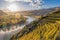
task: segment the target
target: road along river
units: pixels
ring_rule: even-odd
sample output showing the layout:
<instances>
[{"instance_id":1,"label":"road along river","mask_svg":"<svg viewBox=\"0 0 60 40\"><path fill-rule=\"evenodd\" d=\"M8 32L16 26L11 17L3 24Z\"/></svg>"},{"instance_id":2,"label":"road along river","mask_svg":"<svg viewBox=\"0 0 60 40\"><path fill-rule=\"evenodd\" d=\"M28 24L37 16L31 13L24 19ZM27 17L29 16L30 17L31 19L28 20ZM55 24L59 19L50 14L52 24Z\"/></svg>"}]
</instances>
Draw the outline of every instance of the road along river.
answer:
<instances>
[{"instance_id":1,"label":"road along river","mask_svg":"<svg viewBox=\"0 0 60 40\"><path fill-rule=\"evenodd\" d=\"M19 26L18 24L18 27L10 30L8 32L7 28L6 31L4 31L0 30L0 40L9 40L13 35L18 33L19 32L24 28L26 24ZM29 19L26 20L27 24L28 24L35 20L34 18L27 16L23 16Z\"/></svg>"}]
</instances>

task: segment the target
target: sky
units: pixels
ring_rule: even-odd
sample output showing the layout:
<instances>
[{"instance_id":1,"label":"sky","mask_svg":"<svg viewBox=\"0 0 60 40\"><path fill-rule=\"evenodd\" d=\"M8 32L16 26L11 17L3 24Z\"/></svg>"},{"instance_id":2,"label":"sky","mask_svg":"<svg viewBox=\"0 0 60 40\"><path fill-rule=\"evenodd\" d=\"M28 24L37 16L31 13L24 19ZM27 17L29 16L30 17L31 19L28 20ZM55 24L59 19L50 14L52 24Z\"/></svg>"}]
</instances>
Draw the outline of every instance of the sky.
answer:
<instances>
[{"instance_id":1,"label":"sky","mask_svg":"<svg viewBox=\"0 0 60 40\"><path fill-rule=\"evenodd\" d=\"M48 8L59 7L60 7L60 0L0 0L0 10L6 10L15 11L19 11L17 10L21 11L28 10L35 10L42 9L46 8L44 9Z\"/></svg>"}]
</instances>

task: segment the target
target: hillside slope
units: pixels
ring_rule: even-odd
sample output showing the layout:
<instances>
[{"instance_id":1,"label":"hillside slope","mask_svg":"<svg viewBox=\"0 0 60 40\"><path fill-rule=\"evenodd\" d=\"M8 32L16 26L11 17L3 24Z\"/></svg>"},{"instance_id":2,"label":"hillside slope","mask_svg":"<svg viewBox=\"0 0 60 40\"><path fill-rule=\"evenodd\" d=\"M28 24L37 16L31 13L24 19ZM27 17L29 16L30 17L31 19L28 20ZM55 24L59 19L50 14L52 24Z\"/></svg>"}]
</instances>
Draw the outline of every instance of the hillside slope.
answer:
<instances>
[{"instance_id":1,"label":"hillside slope","mask_svg":"<svg viewBox=\"0 0 60 40\"><path fill-rule=\"evenodd\" d=\"M60 32L60 11L55 11L50 14L48 14L40 19L36 20L38 21L33 21L31 24L27 25L26 26L23 30L16 35L15 35L9 40L60 40L60 34L59 36Z\"/></svg>"},{"instance_id":2,"label":"hillside slope","mask_svg":"<svg viewBox=\"0 0 60 40\"><path fill-rule=\"evenodd\" d=\"M54 8L42 9L37 10L33 10L23 11L11 12L5 12L8 14L15 14L19 13L20 15L27 16L38 16L48 14L50 14L48 13L54 11L58 8L60 11L60 7L54 7Z\"/></svg>"},{"instance_id":3,"label":"hillside slope","mask_svg":"<svg viewBox=\"0 0 60 40\"><path fill-rule=\"evenodd\" d=\"M0 11L0 16L7 15L6 13L1 10Z\"/></svg>"},{"instance_id":4,"label":"hillside slope","mask_svg":"<svg viewBox=\"0 0 60 40\"><path fill-rule=\"evenodd\" d=\"M34 16L38 16L48 14L50 14L48 13L54 11L58 8L60 11L60 7L55 7L55 8L43 9L35 10L23 11L19 12L21 11L15 13L20 13L21 15L25 15Z\"/></svg>"}]
</instances>

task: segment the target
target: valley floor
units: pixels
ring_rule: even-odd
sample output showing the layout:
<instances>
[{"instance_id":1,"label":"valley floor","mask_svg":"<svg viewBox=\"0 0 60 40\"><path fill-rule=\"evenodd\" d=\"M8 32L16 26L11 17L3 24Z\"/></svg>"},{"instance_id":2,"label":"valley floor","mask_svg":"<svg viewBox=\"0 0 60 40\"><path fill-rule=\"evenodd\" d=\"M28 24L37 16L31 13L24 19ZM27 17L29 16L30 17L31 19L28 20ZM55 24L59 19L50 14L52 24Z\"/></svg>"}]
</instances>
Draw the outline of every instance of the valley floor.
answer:
<instances>
[{"instance_id":1,"label":"valley floor","mask_svg":"<svg viewBox=\"0 0 60 40\"><path fill-rule=\"evenodd\" d=\"M13 40L60 40L60 12L53 12L52 14L48 14L40 19L40 17L38 20L31 22L31 24L25 26L27 27L24 27L24 29L16 35L15 35L10 39Z\"/></svg>"}]
</instances>

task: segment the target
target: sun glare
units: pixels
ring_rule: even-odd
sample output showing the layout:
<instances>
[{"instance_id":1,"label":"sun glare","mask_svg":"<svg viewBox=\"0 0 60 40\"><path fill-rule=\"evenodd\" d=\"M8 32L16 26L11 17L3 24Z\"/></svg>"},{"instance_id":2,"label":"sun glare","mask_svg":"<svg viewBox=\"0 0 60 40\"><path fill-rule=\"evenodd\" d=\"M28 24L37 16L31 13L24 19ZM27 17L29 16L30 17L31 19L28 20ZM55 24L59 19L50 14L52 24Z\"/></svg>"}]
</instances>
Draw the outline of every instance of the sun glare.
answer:
<instances>
[{"instance_id":1,"label":"sun glare","mask_svg":"<svg viewBox=\"0 0 60 40\"><path fill-rule=\"evenodd\" d=\"M17 5L13 4L11 4L6 8L10 11L18 11L18 9Z\"/></svg>"}]
</instances>

